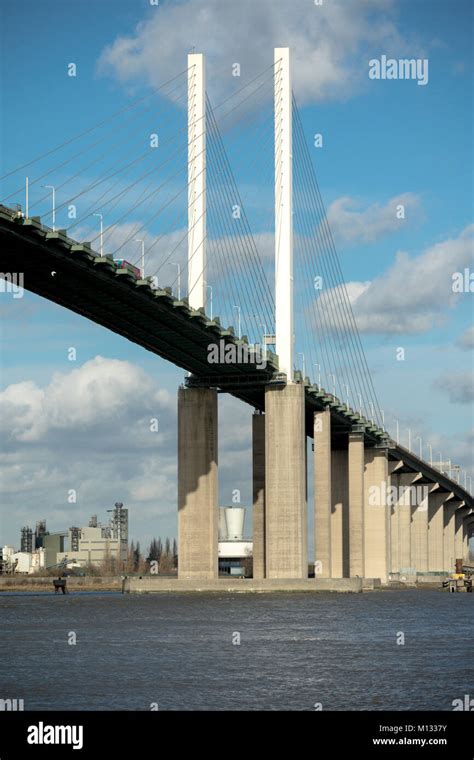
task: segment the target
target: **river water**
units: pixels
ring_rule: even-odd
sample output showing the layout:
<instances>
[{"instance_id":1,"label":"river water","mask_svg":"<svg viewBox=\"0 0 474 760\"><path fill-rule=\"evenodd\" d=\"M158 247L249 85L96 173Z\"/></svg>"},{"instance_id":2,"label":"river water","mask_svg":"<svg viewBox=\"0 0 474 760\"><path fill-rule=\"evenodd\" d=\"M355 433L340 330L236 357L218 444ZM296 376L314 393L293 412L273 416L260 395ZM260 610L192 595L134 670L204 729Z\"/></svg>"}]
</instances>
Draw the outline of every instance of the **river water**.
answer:
<instances>
[{"instance_id":1,"label":"river water","mask_svg":"<svg viewBox=\"0 0 474 760\"><path fill-rule=\"evenodd\" d=\"M122 710L203 710L313 710L321 704L323 710L453 710L452 701L474 693L474 658L469 655L474 625L474 595L415 589L380 591L362 594L289 593L255 594L162 594L143 596L100 593L74 593L69 595L10 593L0 595L0 698L24 699L24 710Z\"/></svg>"}]
</instances>

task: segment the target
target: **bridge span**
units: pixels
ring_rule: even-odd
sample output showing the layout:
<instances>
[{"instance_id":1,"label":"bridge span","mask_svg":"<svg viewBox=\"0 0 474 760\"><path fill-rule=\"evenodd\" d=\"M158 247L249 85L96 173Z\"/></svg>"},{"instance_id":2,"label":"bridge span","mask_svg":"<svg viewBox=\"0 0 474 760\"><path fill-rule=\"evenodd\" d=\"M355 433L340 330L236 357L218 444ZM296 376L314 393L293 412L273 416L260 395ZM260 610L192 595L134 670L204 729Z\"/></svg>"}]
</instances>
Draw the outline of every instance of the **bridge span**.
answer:
<instances>
[{"instance_id":1,"label":"bridge span","mask_svg":"<svg viewBox=\"0 0 474 760\"><path fill-rule=\"evenodd\" d=\"M308 578L307 527L307 437L313 438L315 576L321 578L380 578L382 582L405 576L442 575L453 571L456 558L465 558L472 525L473 497L461 484L393 440L379 423L295 370L293 310L292 102L289 50L275 49L275 229L280 232L275 237L275 351L251 342L206 313L205 181L206 130L196 134L196 123L205 123L206 108L203 55L189 55L190 96L188 106L189 150L189 239L188 298L174 298L170 288L161 288L134 267L121 264L86 242L77 242L65 232L8 206L0 206L1 269L4 280L21 271L25 288L95 322L167 360L189 373L178 393L178 512L180 577L189 580L217 579L218 493L218 394L229 393L252 407L253 571L255 580ZM240 350L245 360L211 362L209 350L216 346Z\"/></svg>"}]
</instances>

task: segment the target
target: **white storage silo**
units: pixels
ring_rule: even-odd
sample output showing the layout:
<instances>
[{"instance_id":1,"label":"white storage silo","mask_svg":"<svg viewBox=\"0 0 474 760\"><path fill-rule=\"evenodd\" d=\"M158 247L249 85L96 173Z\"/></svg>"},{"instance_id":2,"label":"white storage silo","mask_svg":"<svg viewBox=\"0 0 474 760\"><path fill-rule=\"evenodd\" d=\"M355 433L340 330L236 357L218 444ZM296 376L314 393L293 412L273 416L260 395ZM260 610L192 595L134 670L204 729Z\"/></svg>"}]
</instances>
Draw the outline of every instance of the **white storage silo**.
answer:
<instances>
[{"instance_id":1,"label":"white storage silo","mask_svg":"<svg viewBox=\"0 0 474 760\"><path fill-rule=\"evenodd\" d=\"M225 510L225 517L227 533L227 540L242 540L243 536L245 516L245 508L237 507L227 507Z\"/></svg>"}]
</instances>

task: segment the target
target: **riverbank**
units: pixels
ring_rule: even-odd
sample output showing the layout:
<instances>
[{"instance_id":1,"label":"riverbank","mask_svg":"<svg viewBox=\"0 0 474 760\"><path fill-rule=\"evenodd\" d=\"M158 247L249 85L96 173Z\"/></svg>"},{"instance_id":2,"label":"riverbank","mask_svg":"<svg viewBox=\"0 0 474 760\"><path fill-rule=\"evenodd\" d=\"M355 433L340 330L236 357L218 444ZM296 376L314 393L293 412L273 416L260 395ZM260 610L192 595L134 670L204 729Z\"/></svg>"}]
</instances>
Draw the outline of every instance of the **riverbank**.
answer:
<instances>
[{"instance_id":1,"label":"riverbank","mask_svg":"<svg viewBox=\"0 0 474 760\"><path fill-rule=\"evenodd\" d=\"M13 576L0 576L0 594L3 592L35 592L54 593L54 585L53 587L54 576L23 576L13 575ZM85 576L83 577L67 577L67 587L70 592L79 591L122 591L122 576Z\"/></svg>"}]
</instances>

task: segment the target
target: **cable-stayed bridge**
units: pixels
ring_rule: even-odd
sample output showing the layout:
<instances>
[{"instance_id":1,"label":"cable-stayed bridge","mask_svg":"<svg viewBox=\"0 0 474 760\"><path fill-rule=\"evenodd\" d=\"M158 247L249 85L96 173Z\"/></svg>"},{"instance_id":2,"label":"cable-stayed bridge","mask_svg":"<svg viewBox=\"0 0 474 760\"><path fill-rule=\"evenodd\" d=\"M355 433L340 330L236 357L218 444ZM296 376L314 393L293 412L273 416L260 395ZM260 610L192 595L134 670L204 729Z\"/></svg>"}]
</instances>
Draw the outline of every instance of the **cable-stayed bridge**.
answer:
<instances>
[{"instance_id":1,"label":"cable-stayed bridge","mask_svg":"<svg viewBox=\"0 0 474 760\"><path fill-rule=\"evenodd\" d=\"M191 53L187 68L156 91L2 177L7 190L0 205L1 267L6 290L21 286L82 315L181 367L189 373L178 395L178 441L179 572L181 578L214 579L217 575L218 451L217 431L218 393L230 393L253 407L253 475L254 577L299 579L307 577L307 435L314 439L314 534L316 578L364 577L380 578L453 572L455 559L464 558L472 528L472 497L465 483L441 462L438 466L403 446L385 430L385 415L379 406L344 282L291 82L289 50L277 48L273 65L214 107L206 94L204 56ZM182 104L187 103L188 120L183 125ZM58 218L68 219L67 228L58 226Z\"/></svg>"}]
</instances>

